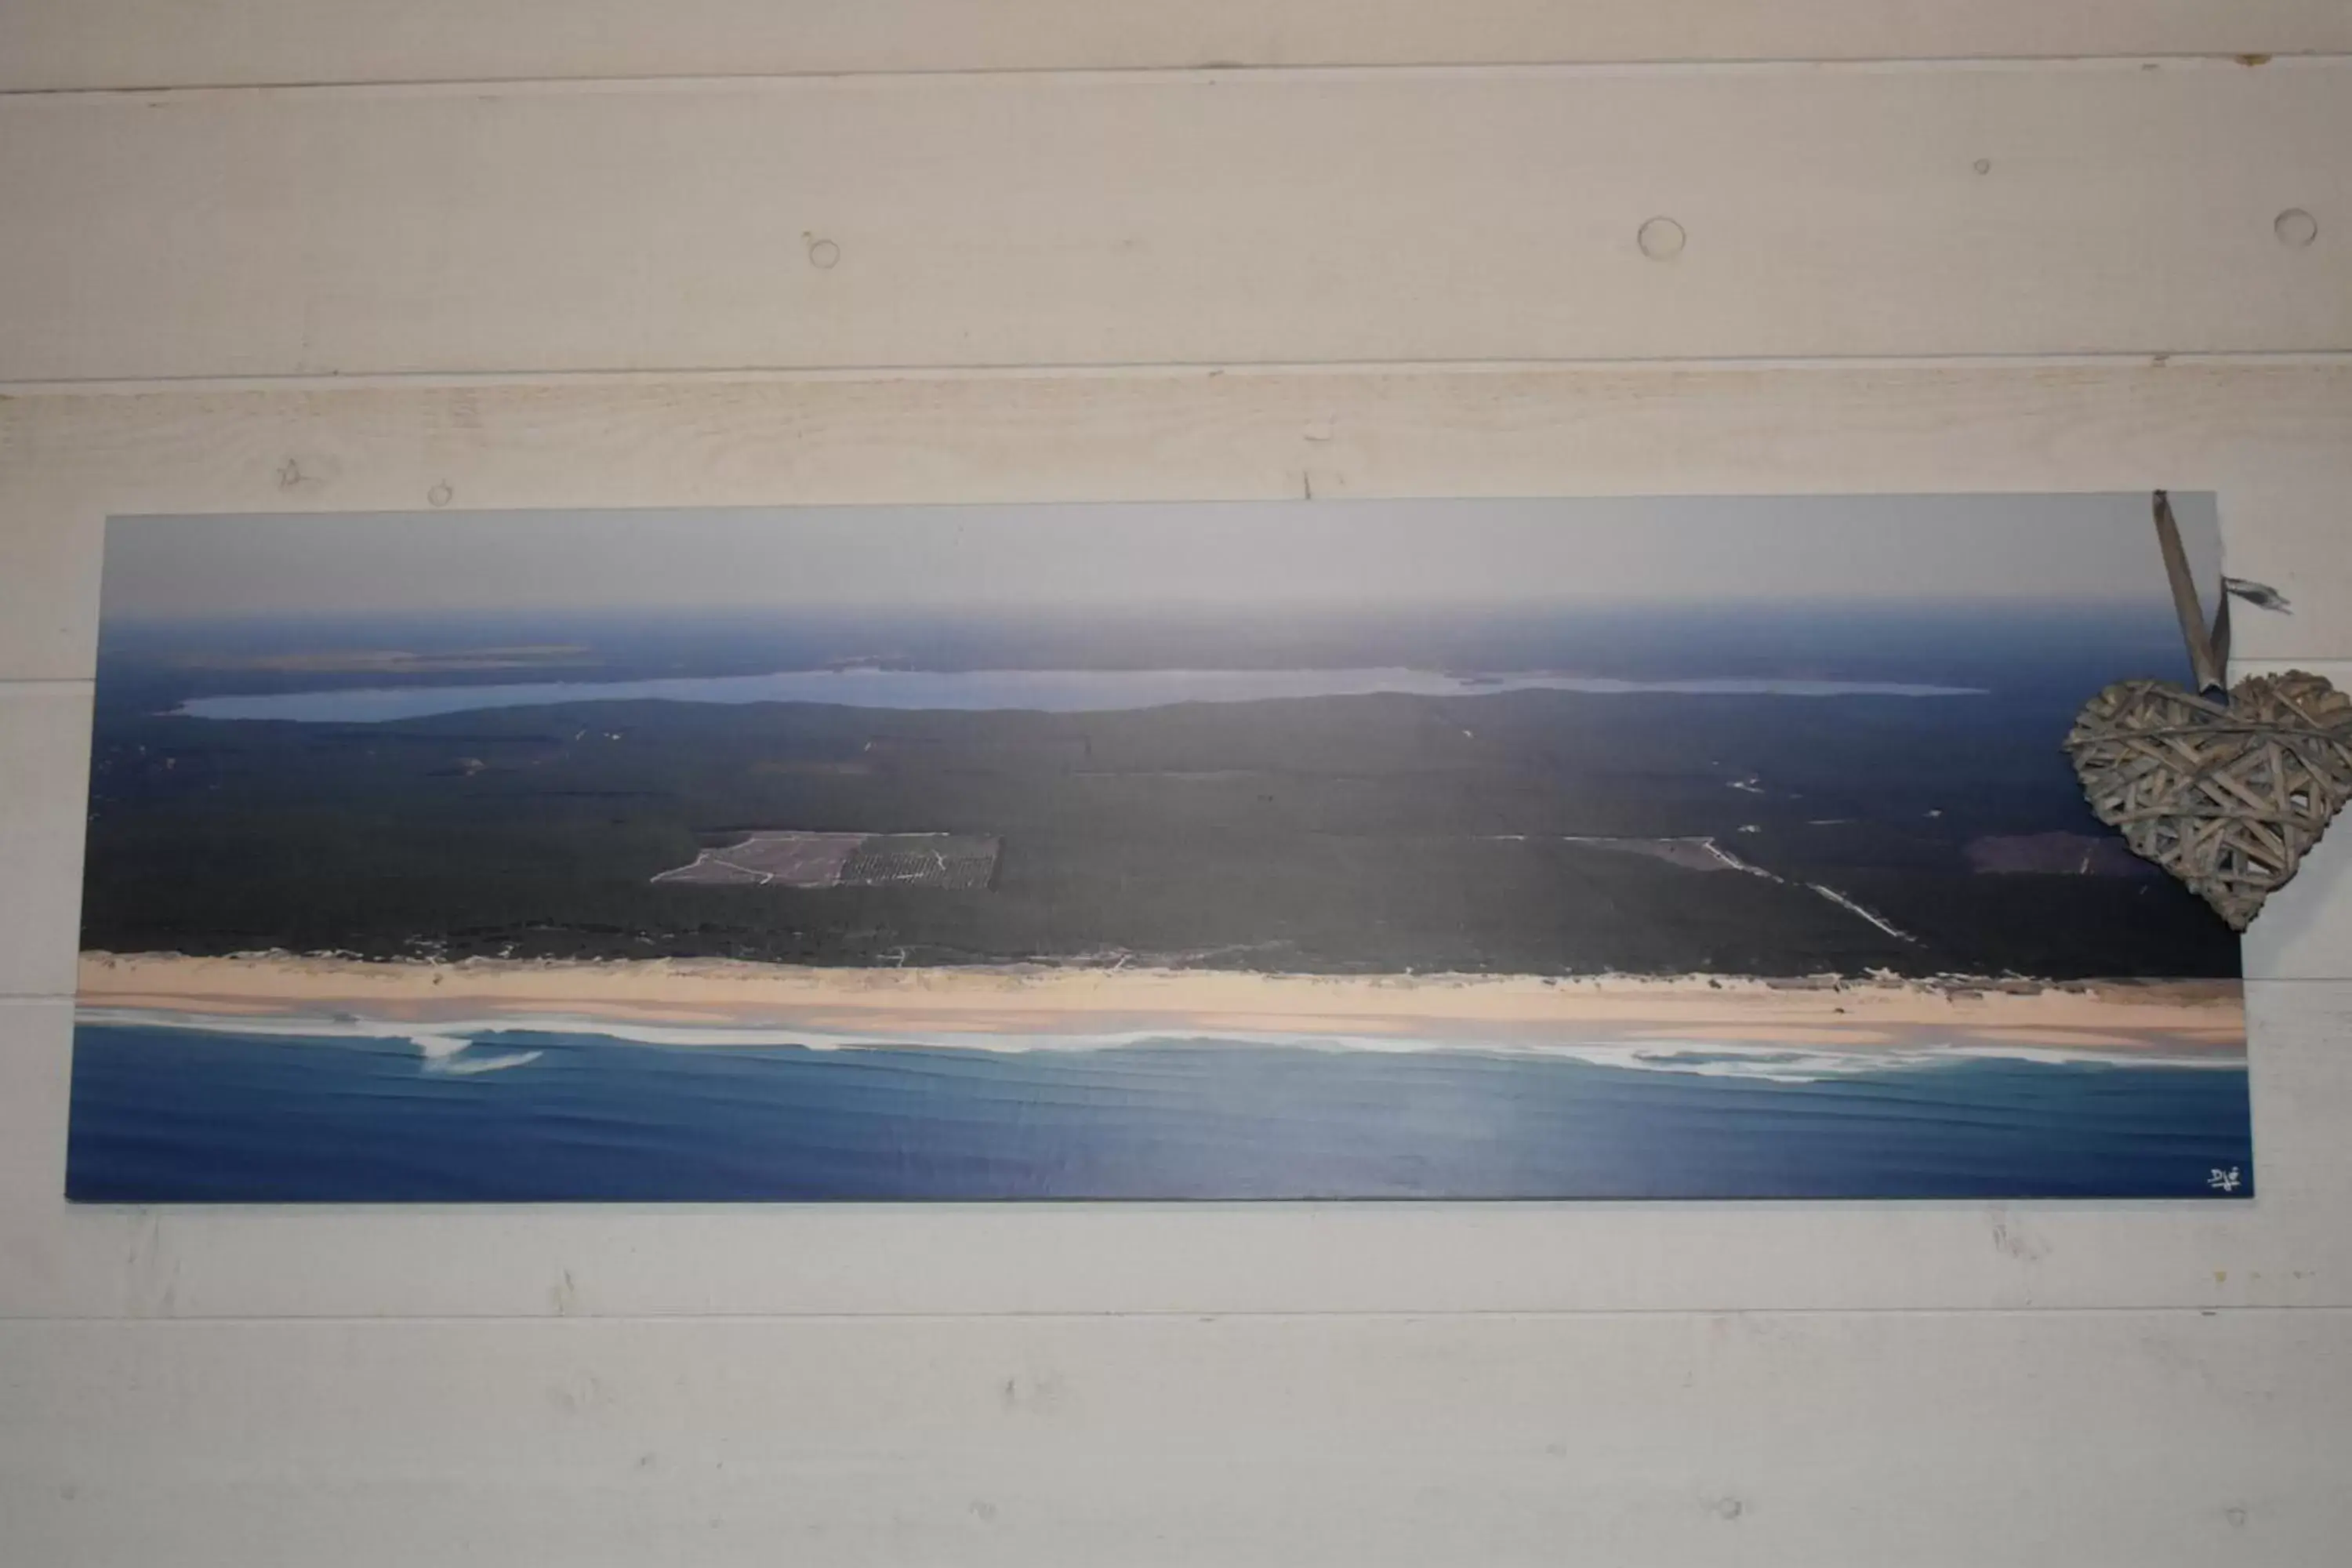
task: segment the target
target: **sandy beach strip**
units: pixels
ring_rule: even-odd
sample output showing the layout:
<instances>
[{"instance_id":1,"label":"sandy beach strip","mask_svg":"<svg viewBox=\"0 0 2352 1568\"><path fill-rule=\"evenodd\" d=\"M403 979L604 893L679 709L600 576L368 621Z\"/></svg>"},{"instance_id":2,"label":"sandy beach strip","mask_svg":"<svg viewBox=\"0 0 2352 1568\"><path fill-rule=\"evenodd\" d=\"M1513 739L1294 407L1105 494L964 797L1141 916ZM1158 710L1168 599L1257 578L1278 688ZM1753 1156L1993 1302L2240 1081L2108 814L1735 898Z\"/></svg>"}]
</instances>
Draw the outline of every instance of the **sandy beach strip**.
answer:
<instances>
[{"instance_id":1,"label":"sandy beach strip","mask_svg":"<svg viewBox=\"0 0 2352 1568\"><path fill-rule=\"evenodd\" d=\"M83 1007L234 1017L358 1016L408 1023L541 1016L725 1028L769 1026L856 1034L1106 1034L1150 1031L1517 1040L1566 1033L1628 1040L1709 1038L1858 1049L1914 1045L1923 1037L2091 1050L2242 1051L2245 1030L2241 985L2231 981L2032 983L1810 980L1781 982L1706 976L1281 975L1190 969L1035 966L889 969L803 967L716 960L373 962L270 953L223 957L84 952L79 995Z\"/></svg>"}]
</instances>

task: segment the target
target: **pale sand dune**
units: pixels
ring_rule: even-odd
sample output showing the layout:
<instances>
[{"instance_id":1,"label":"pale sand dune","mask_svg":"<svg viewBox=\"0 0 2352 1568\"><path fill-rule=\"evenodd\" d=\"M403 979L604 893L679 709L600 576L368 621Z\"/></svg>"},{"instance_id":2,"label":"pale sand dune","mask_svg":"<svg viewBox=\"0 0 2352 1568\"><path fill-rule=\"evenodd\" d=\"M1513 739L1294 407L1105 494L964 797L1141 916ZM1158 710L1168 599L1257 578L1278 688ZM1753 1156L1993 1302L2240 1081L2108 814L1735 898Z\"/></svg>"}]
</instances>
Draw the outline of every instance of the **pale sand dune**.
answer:
<instances>
[{"instance_id":1,"label":"pale sand dune","mask_svg":"<svg viewBox=\"0 0 2352 1568\"><path fill-rule=\"evenodd\" d=\"M557 1016L640 1024L727 1026L773 1025L845 1033L1079 1034L1177 1028L1206 1034L1322 1034L1435 1040L1469 1037L1510 1040L1567 1031L1626 1039L1729 1039L1867 1050L1913 1045L1928 1033L1963 1040L2084 1050L2240 1050L2245 1036L2241 987L2234 982L1981 983L1769 981L1710 977L1325 976L1138 968L840 969L715 961L374 963L272 954L221 958L86 953L80 958L79 1001L90 1007L252 1016L351 1013L402 1022Z\"/></svg>"}]
</instances>

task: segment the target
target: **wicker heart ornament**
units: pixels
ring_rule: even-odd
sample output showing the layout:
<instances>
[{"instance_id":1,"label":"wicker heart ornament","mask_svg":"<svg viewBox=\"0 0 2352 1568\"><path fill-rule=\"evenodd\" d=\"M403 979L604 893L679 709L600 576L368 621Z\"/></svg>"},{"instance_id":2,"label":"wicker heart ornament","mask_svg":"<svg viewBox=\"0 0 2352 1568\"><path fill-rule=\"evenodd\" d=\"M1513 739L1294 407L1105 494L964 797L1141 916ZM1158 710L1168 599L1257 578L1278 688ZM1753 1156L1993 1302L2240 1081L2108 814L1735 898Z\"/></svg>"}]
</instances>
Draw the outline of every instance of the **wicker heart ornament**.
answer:
<instances>
[{"instance_id":1,"label":"wicker heart ornament","mask_svg":"<svg viewBox=\"0 0 2352 1568\"><path fill-rule=\"evenodd\" d=\"M2095 815L2122 833L2131 850L2166 868L2210 903L2233 930L2246 930L2272 891L2287 882L2352 792L2352 698L2315 674L2294 671L2243 679L2223 696L2198 694L2161 680L2129 680L2105 688L2083 708L2065 743Z\"/></svg>"}]
</instances>

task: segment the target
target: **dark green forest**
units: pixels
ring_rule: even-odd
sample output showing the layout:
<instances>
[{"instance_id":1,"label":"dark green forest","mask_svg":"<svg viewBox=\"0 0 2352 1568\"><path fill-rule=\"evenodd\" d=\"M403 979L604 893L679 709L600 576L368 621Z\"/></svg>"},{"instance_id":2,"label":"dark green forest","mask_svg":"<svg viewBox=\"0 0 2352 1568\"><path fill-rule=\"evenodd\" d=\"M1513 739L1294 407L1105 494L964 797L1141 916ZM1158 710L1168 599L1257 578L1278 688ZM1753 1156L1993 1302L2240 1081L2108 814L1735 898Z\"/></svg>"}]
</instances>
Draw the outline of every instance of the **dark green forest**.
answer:
<instances>
[{"instance_id":1,"label":"dark green forest","mask_svg":"<svg viewBox=\"0 0 2352 1568\"><path fill-rule=\"evenodd\" d=\"M727 957L849 965L1137 961L1299 972L2016 973L2042 977L2235 974L2236 942L2200 903L2160 877L1977 873L1967 847L1984 836L2096 832L2057 748L2063 719L2025 721L1997 700L1605 696L1527 691L1467 698L1349 697L1081 714L899 712L824 706L618 702L497 710L373 725L215 721L105 710L95 742L82 940L89 949L215 953L270 948L389 957ZM963 832L1002 838L1001 860L987 889L654 886L652 876L753 829ZM1561 841L1705 837L1769 876L1699 868L1626 847ZM1905 934L1895 937L1813 889L1829 887Z\"/></svg>"}]
</instances>

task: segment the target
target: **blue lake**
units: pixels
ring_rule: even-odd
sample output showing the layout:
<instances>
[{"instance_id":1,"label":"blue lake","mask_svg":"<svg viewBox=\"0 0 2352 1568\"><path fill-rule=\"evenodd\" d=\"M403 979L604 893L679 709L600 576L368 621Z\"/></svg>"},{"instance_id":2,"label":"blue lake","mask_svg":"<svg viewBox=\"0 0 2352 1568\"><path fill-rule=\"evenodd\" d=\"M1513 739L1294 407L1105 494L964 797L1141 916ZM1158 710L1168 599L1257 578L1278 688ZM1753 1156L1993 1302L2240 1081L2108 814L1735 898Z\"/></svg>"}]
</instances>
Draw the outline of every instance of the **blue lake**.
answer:
<instances>
[{"instance_id":1,"label":"blue lake","mask_svg":"<svg viewBox=\"0 0 2352 1568\"><path fill-rule=\"evenodd\" d=\"M1357 1051L1174 1038L1091 1050L1010 1052L932 1047L842 1048L654 1046L594 1035L500 1029L472 1035L457 1053L429 1059L406 1039L259 1036L136 1024L84 1022L76 1032L68 1192L77 1201L298 1202L1439 1198L1730 1198L2246 1197L2253 1190L2247 1081L2242 1069L1972 1058L1792 1081L1773 1076L1631 1069L1568 1058L1453 1051Z\"/></svg>"},{"instance_id":2,"label":"blue lake","mask_svg":"<svg viewBox=\"0 0 2352 1568\"><path fill-rule=\"evenodd\" d=\"M380 722L488 709L596 701L656 700L724 704L796 702L907 710L1089 712L1139 710L1192 702L1217 703L1380 694L1459 698L1532 689L1597 694L1669 694L1811 698L1855 696L1909 698L1982 697L1982 688L1885 681L1736 678L1639 680L1539 672L1464 675L1402 668L915 670L857 667L727 676L661 678L604 682L571 681L386 687L196 698L175 711L198 719Z\"/></svg>"}]
</instances>

